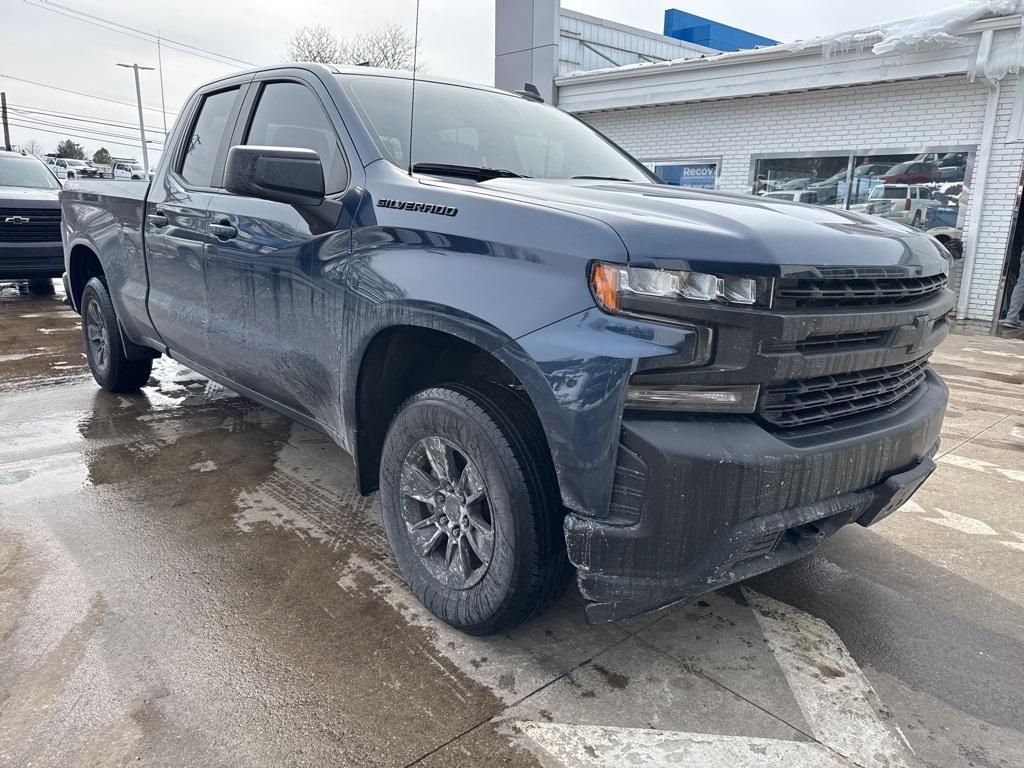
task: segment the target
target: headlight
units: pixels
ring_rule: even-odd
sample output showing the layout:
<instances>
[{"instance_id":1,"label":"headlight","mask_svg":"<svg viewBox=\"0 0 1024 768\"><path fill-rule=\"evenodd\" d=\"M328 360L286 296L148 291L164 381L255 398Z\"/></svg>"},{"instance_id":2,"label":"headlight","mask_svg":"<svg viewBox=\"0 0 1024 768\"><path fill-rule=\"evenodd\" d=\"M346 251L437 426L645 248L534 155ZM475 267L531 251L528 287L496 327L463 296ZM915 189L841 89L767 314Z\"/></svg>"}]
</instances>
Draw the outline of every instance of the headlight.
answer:
<instances>
[{"instance_id":1,"label":"headlight","mask_svg":"<svg viewBox=\"0 0 1024 768\"><path fill-rule=\"evenodd\" d=\"M635 268L594 262L591 273L591 287L596 300L603 309L612 312L628 311L630 297L648 297L705 302L719 301L726 304L751 306L758 305L767 306L770 282L767 278L709 274L699 272Z\"/></svg>"}]
</instances>

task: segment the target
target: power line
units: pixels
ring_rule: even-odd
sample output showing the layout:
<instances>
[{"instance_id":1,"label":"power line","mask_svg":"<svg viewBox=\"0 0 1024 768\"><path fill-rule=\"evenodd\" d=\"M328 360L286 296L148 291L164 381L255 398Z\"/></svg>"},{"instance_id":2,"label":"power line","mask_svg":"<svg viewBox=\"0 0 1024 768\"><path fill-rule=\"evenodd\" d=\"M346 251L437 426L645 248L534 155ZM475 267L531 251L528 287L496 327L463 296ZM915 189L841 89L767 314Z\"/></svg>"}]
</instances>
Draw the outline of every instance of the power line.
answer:
<instances>
[{"instance_id":1,"label":"power line","mask_svg":"<svg viewBox=\"0 0 1024 768\"><path fill-rule=\"evenodd\" d=\"M11 126L33 131L37 133L50 134L59 137L85 141L92 143L98 143L104 146L108 145L125 147L138 151L139 145L137 138L134 142L128 141L121 141L109 139L98 139L94 137L88 136L51 129L40 128L33 126L29 126L21 125L16 122L10 122ZM163 147L153 146L154 151L164 152Z\"/></svg>"},{"instance_id":2,"label":"power line","mask_svg":"<svg viewBox=\"0 0 1024 768\"><path fill-rule=\"evenodd\" d=\"M76 122L92 123L114 128L137 129L137 125L93 116L86 116L61 112L19 104L9 104L9 109L13 112L18 112L26 116L33 115L41 115L48 118L65 120ZM156 134L165 134L162 130L146 126L147 132L152 132Z\"/></svg>"},{"instance_id":3,"label":"power line","mask_svg":"<svg viewBox=\"0 0 1024 768\"><path fill-rule=\"evenodd\" d=\"M109 141L114 142L122 140L130 145L139 146L140 142L138 135L130 135L110 133L92 129L69 126L18 117L17 121L13 121L9 123L30 130L37 130L52 133L63 133L80 138L85 138L91 141ZM163 142L158 142L154 146L158 147L163 146Z\"/></svg>"},{"instance_id":4,"label":"power line","mask_svg":"<svg viewBox=\"0 0 1024 768\"><path fill-rule=\"evenodd\" d=\"M159 35L63 5L45 0L22 0L28 5L84 23L148 42L159 42L180 52L213 61L217 63L250 66L256 66L255 63Z\"/></svg>"},{"instance_id":5,"label":"power line","mask_svg":"<svg viewBox=\"0 0 1024 768\"><path fill-rule=\"evenodd\" d=\"M28 79L10 75L0 72L0 78L4 78L66 93L99 100L134 108L138 105L134 103L120 100L98 95L52 85ZM143 105L144 109L157 112L162 112L160 108ZM171 115L177 115L172 112Z\"/></svg>"}]
</instances>

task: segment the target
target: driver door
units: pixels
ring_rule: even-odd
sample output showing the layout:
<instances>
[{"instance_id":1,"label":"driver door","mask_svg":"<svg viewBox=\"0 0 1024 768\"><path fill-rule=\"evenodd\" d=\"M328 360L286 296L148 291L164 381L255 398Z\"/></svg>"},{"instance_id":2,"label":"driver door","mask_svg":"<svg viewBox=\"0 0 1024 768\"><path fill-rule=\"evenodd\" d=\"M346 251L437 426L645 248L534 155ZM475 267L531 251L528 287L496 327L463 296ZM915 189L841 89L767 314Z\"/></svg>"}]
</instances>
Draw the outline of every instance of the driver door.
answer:
<instances>
[{"instance_id":1,"label":"driver door","mask_svg":"<svg viewBox=\"0 0 1024 768\"><path fill-rule=\"evenodd\" d=\"M315 83L297 74L293 77L273 72L251 86L251 119L241 120L232 143L312 149L318 153L324 170L326 199L314 207L239 196L218 189L211 197L205 259L210 298L209 335L218 372L230 380L295 411L318 420L328 418L324 411L336 403L337 371L324 369L322 349L328 343L316 329L323 321L313 316L318 297L312 282L313 264L347 256L351 248L351 217L342 196L348 180L347 161L341 142Z\"/></svg>"}]
</instances>

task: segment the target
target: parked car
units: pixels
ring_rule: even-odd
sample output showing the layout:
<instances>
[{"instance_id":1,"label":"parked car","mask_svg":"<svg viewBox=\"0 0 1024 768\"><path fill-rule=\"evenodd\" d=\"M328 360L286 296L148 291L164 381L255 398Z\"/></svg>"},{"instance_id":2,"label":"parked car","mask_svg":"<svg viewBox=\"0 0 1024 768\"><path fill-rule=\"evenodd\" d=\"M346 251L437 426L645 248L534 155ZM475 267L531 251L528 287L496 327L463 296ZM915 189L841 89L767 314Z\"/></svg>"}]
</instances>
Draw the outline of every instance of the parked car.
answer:
<instances>
[{"instance_id":1,"label":"parked car","mask_svg":"<svg viewBox=\"0 0 1024 768\"><path fill-rule=\"evenodd\" d=\"M28 280L29 289L35 292L46 292L52 290L52 279L65 272L60 227L60 205L58 197L61 185L45 163L33 156L0 150L0 279L13 280Z\"/></svg>"},{"instance_id":2,"label":"parked car","mask_svg":"<svg viewBox=\"0 0 1024 768\"><path fill-rule=\"evenodd\" d=\"M853 168L853 174L851 196L854 200L864 197L869 189L869 184L867 180L885 173L891 166L887 164L866 163ZM826 204L843 201L839 199L839 184L845 184L847 177L847 169L843 169L822 181L810 184L809 188L817 191L819 195L819 202Z\"/></svg>"},{"instance_id":3,"label":"parked car","mask_svg":"<svg viewBox=\"0 0 1024 768\"><path fill-rule=\"evenodd\" d=\"M66 159L68 170L68 178L97 178L99 175L98 171L90 161Z\"/></svg>"},{"instance_id":4,"label":"parked car","mask_svg":"<svg viewBox=\"0 0 1024 768\"><path fill-rule=\"evenodd\" d=\"M798 178L790 179L780 184L777 189L781 191L793 191L806 189L815 179L812 177L804 177Z\"/></svg>"},{"instance_id":5,"label":"parked car","mask_svg":"<svg viewBox=\"0 0 1024 768\"><path fill-rule=\"evenodd\" d=\"M360 492L379 491L383 522L398 568L425 607L467 633L487 634L521 623L553 602L574 566L590 621L611 621L701 594L798 559L846 524L870 525L902 505L931 472L948 394L927 359L946 334L954 297L946 288L947 254L934 239L882 219L851 224L845 212L668 185L580 120L525 96L428 77L417 80L412 126L410 77L391 71L290 64L236 74L200 87L181 111L152 184L75 183L63 192L67 296L82 315L86 356L97 383L114 393L137 389L148 380L153 358L166 354L212 379L329 435L353 455Z\"/></svg>"},{"instance_id":6,"label":"parked car","mask_svg":"<svg viewBox=\"0 0 1024 768\"><path fill-rule=\"evenodd\" d=\"M819 195L817 191L809 190L795 190L793 191L778 191L765 193L763 197L768 198L808 204L819 204Z\"/></svg>"},{"instance_id":7,"label":"parked car","mask_svg":"<svg viewBox=\"0 0 1024 768\"><path fill-rule=\"evenodd\" d=\"M940 173L940 180L944 182L963 182L966 174L966 168L969 152L954 152L943 155L938 162Z\"/></svg>"},{"instance_id":8,"label":"parked car","mask_svg":"<svg viewBox=\"0 0 1024 768\"><path fill-rule=\"evenodd\" d=\"M144 168L141 164L134 162L114 162L112 170L112 178L119 179L144 180L145 176Z\"/></svg>"},{"instance_id":9,"label":"parked car","mask_svg":"<svg viewBox=\"0 0 1024 768\"><path fill-rule=\"evenodd\" d=\"M881 216L915 227L921 227L925 221L928 209L938 206L939 202L935 200L931 189L926 186L890 184L876 185L868 195L866 203L862 206L850 206L854 210L862 210L869 214Z\"/></svg>"},{"instance_id":10,"label":"parked car","mask_svg":"<svg viewBox=\"0 0 1024 768\"><path fill-rule=\"evenodd\" d=\"M941 180L940 167L934 162L919 162L913 161L899 164L889 169L881 178L885 184L909 184L937 182Z\"/></svg>"},{"instance_id":11,"label":"parked car","mask_svg":"<svg viewBox=\"0 0 1024 768\"><path fill-rule=\"evenodd\" d=\"M61 158L46 156L44 161L54 175L59 179L67 179L68 177L67 167L66 163L58 162Z\"/></svg>"},{"instance_id":12,"label":"parked car","mask_svg":"<svg viewBox=\"0 0 1024 768\"><path fill-rule=\"evenodd\" d=\"M85 161L71 158L51 158L47 157L47 163L59 178L65 179L84 178L93 178L98 175L96 169L89 163Z\"/></svg>"}]
</instances>

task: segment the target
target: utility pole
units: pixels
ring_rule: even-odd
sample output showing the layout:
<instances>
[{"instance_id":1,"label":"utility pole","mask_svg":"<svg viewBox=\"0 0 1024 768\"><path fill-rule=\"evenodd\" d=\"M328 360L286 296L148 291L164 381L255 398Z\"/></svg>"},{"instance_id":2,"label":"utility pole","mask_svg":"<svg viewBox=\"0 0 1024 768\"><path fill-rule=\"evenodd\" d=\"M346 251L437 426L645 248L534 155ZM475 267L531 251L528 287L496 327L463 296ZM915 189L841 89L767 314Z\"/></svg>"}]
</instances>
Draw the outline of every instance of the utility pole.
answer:
<instances>
[{"instance_id":1,"label":"utility pole","mask_svg":"<svg viewBox=\"0 0 1024 768\"><path fill-rule=\"evenodd\" d=\"M138 110L144 171L148 180L149 170L149 166L147 144L146 140L139 73L140 70L153 70L153 68L141 66L136 63L130 64L118 63L117 66L135 70L134 71Z\"/></svg>"},{"instance_id":2,"label":"utility pole","mask_svg":"<svg viewBox=\"0 0 1024 768\"><path fill-rule=\"evenodd\" d=\"M2 116L2 122L4 137L4 146L6 150L11 151L11 146L9 132L7 108L6 96L6 92L0 92L0 116Z\"/></svg>"},{"instance_id":3,"label":"utility pole","mask_svg":"<svg viewBox=\"0 0 1024 768\"><path fill-rule=\"evenodd\" d=\"M167 134L166 105L164 95L164 84L162 70L162 61L161 40L158 27L157 40L158 62L158 71L160 83L161 97L161 106L163 121L163 126L164 138L166 141Z\"/></svg>"}]
</instances>

